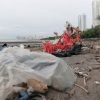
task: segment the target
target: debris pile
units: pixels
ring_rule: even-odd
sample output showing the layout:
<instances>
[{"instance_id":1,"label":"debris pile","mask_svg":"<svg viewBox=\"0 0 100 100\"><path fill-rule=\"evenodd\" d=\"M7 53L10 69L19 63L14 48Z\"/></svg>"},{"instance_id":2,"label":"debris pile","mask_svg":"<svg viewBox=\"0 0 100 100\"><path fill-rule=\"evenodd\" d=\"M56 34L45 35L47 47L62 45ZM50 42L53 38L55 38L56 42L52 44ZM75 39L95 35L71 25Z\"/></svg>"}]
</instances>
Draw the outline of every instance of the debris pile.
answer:
<instances>
[{"instance_id":1,"label":"debris pile","mask_svg":"<svg viewBox=\"0 0 100 100\"><path fill-rule=\"evenodd\" d=\"M36 97L45 98L45 93L47 93L49 85L55 89L62 91L72 88L76 80L76 78L73 71L70 66L69 66L62 60L61 59L54 56L53 55L41 52L31 52L28 50L22 48L14 47L4 48L0 53L0 100L27 100L22 98L33 98ZM44 99L42 100L46 100L48 99ZM28 99L30 100L32 99ZM39 96L36 96L37 95Z\"/></svg>"},{"instance_id":2,"label":"debris pile","mask_svg":"<svg viewBox=\"0 0 100 100\"><path fill-rule=\"evenodd\" d=\"M13 89L11 93L9 94L8 95L5 100L31 100L35 99L38 100L35 98L40 98L42 100L46 100L46 97L43 95L46 95L46 93L48 90L47 84L44 83L37 80L31 79L30 79L26 82L28 83L24 83L24 82L13 86L12 89Z\"/></svg>"},{"instance_id":3,"label":"debris pile","mask_svg":"<svg viewBox=\"0 0 100 100\"><path fill-rule=\"evenodd\" d=\"M58 57L65 57L70 56L76 54L76 55L80 53L81 51L82 45L80 37L80 31L78 27L77 28L73 27L69 24L67 23L69 25L66 25L66 29L62 35L60 36L59 37L57 42L55 43L50 42L52 41L47 41L43 42L42 47L44 52L46 52L54 55ZM57 37L59 36L57 34L59 33L56 33Z\"/></svg>"}]
</instances>

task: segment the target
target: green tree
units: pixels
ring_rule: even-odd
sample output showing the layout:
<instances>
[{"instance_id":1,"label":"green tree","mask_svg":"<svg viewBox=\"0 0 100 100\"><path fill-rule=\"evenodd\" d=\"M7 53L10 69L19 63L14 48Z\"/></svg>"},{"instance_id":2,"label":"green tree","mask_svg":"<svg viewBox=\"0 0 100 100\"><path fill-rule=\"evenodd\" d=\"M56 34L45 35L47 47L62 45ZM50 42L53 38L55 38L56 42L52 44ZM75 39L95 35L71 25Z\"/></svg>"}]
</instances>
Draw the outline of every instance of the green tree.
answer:
<instances>
[{"instance_id":1,"label":"green tree","mask_svg":"<svg viewBox=\"0 0 100 100\"><path fill-rule=\"evenodd\" d=\"M87 30L82 33L81 36L83 38L100 38L100 25L99 25L95 27Z\"/></svg>"}]
</instances>

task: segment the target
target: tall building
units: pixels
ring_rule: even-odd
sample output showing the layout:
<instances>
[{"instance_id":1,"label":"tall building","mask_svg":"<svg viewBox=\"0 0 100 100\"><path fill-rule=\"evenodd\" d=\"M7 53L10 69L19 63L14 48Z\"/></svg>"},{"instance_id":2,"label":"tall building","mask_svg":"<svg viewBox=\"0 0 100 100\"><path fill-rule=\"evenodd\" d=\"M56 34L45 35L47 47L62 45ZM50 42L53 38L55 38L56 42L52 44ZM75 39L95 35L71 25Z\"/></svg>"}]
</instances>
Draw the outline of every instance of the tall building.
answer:
<instances>
[{"instance_id":1,"label":"tall building","mask_svg":"<svg viewBox=\"0 0 100 100\"><path fill-rule=\"evenodd\" d=\"M100 25L100 0L93 0L92 5L92 10L93 22L93 26Z\"/></svg>"},{"instance_id":2,"label":"tall building","mask_svg":"<svg viewBox=\"0 0 100 100\"><path fill-rule=\"evenodd\" d=\"M81 31L87 30L86 29L86 15L82 14L84 15L79 15L78 18L78 25Z\"/></svg>"}]
</instances>

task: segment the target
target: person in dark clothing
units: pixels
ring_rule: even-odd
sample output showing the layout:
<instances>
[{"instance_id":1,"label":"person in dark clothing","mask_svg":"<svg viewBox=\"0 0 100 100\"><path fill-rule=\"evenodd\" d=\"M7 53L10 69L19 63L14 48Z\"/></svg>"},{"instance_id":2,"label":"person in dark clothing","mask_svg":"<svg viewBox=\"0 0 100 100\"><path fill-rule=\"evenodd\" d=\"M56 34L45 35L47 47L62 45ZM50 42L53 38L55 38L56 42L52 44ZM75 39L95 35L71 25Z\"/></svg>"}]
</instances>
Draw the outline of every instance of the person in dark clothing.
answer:
<instances>
[{"instance_id":1,"label":"person in dark clothing","mask_svg":"<svg viewBox=\"0 0 100 100\"><path fill-rule=\"evenodd\" d=\"M3 47L7 47L7 43L5 43L1 46Z\"/></svg>"}]
</instances>

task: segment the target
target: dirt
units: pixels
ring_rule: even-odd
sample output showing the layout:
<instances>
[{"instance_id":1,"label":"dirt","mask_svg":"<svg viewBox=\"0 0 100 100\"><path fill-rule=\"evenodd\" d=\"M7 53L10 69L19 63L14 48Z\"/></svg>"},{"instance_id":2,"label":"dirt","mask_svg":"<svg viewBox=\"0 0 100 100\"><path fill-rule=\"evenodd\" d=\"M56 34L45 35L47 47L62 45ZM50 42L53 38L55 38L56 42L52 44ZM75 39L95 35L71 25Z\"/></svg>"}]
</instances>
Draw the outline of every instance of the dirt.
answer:
<instances>
[{"instance_id":1,"label":"dirt","mask_svg":"<svg viewBox=\"0 0 100 100\"><path fill-rule=\"evenodd\" d=\"M100 100L100 85L96 85L95 82L96 81L100 81L100 69L94 70L89 70L95 67L99 67L100 65L98 64L100 64L96 58L96 56L95 58L96 54L87 53L89 54L84 54L83 56L82 54L75 56L77 55L75 55L71 57L63 58L69 65L73 67L73 69L77 69L82 72L88 73L91 78L91 79L87 81L87 89L89 92L89 94L88 94L83 90L80 88L76 86L74 88L74 92L73 96L68 100ZM77 77L77 81L76 83L81 86L85 88L84 85L84 78Z\"/></svg>"},{"instance_id":2,"label":"dirt","mask_svg":"<svg viewBox=\"0 0 100 100\"><path fill-rule=\"evenodd\" d=\"M62 59L68 64L75 70L77 69L77 70L85 73L89 73L88 74L90 78L87 82L86 84L87 84L86 88L84 85L84 78L82 77L77 77L77 79L76 84L77 84L85 88L90 92L88 94L82 89L76 86L73 87L71 91L68 91L68 93L60 92L56 90L52 89L49 89L48 98L49 96L50 100L100 100L100 85L96 85L95 82L95 81L99 81L100 83L100 69L97 69L93 70L95 69L91 70L93 69L91 68L100 67L100 62L98 62L100 59L100 57L98 61L96 58L96 54L93 54L90 53L86 54L74 55L70 57L60 58Z\"/></svg>"}]
</instances>

